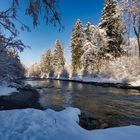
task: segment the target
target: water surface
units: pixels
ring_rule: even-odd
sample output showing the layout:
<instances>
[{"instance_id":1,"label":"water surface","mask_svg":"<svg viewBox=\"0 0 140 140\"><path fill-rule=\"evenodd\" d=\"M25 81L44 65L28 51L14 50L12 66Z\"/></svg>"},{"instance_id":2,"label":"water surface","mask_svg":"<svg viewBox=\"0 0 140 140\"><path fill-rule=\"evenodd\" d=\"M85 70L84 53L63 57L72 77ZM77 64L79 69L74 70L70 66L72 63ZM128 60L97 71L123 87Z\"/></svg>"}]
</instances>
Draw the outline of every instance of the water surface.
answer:
<instances>
[{"instance_id":1,"label":"water surface","mask_svg":"<svg viewBox=\"0 0 140 140\"><path fill-rule=\"evenodd\" d=\"M84 84L80 83L63 81L55 80L35 80L33 81L25 81L25 83L30 84L33 86L45 86L47 85L51 88L47 88L39 89L40 97L39 101L44 108L50 106L55 106L68 107L70 106L80 108L81 110L82 111L91 113L95 118L107 120L113 124L115 126L121 126L133 124L138 125L140 125L140 92L136 90L124 89L117 88L111 87L106 87L96 86L88 84Z\"/></svg>"}]
</instances>

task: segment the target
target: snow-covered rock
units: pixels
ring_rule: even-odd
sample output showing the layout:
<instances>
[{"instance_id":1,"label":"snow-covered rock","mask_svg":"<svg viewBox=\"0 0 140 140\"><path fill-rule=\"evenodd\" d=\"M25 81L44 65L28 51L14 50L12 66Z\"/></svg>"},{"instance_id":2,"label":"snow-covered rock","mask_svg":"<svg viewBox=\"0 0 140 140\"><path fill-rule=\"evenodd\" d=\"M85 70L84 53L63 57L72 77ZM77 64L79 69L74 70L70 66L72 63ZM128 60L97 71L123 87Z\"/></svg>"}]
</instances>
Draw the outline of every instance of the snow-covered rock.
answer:
<instances>
[{"instance_id":1,"label":"snow-covered rock","mask_svg":"<svg viewBox=\"0 0 140 140\"><path fill-rule=\"evenodd\" d=\"M140 127L138 126L131 126L116 128L111 128L103 130L98 130L88 131L80 127L78 123L79 120L78 115L80 114L80 110L76 108L68 108L60 112L56 112L52 110L49 109L44 111L33 109L15 110L5 111L1 111L0 114L0 139L7 140L27 140L25 139L34 140L138 140L140 137Z\"/></svg>"},{"instance_id":2,"label":"snow-covered rock","mask_svg":"<svg viewBox=\"0 0 140 140\"><path fill-rule=\"evenodd\" d=\"M3 95L8 95L13 92L17 92L17 89L13 87L8 87L8 85L0 85L0 96Z\"/></svg>"}]
</instances>

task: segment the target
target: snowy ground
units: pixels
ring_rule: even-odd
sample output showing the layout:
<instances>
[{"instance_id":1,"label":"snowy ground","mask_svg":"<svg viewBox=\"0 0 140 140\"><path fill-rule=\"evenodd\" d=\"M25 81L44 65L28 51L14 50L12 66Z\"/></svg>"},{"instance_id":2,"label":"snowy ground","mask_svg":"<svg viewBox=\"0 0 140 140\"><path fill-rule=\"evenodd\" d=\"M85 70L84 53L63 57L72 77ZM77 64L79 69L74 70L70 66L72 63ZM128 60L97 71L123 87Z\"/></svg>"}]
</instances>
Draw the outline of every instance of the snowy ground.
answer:
<instances>
[{"instance_id":1,"label":"snowy ground","mask_svg":"<svg viewBox=\"0 0 140 140\"><path fill-rule=\"evenodd\" d=\"M138 80L136 81L130 82L129 84L134 87L136 87L140 86L140 80Z\"/></svg>"},{"instance_id":2,"label":"snowy ground","mask_svg":"<svg viewBox=\"0 0 140 140\"><path fill-rule=\"evenodd\" d=\"M0 85L0 96L3 95L8 95L13 92L17 92L17 89L12 87L8 87L8 85L7 84L4 84Z\"/></svg>"},{"instance_id":3,"label":"snowy ground","mask_svg":"<svg viewBox=\"0 0 140 140\"><path fill-rule=\"evenodd\" d=\"M110 78L109 78L98 75L99 76L94 77L90 77L89 75L89 77L85 77L79 76L67 78L63 77L57 78L51 77L51 79L64 80L74 81L87 82L85 83L89 82L92 83L90 82L96 83L100 83L115 84L121 84L119 85L123 84L121 85L126 84L129 86L134 87L140 87L140 80L135 80L131 82L127 82L123 80L119 79L121 80Z\"/></svg>"},{"instance_id":4,"label":"snowy ground","mask_svg":"<svg viewBox=\"0 0 140 140\"><path fill-rule=\"evenodd\" d=\"M98 130L88 131L80 127L77 122L79 121L78 115L80 114L80 110L76 108L68 108L60 112L56 112L52 110L49 109L44 111L33 109L16 110L4 111L0 111L0 139L7 140L38 140L139 140L140 136L140 126L132 126L116 128L112 128L103 130Z\"/></svg>"},{"instance_id":5,"label":"snowy ground","mask_svg":"<svg viewBox=\"0 0 140 140\"><path fill-rule=\"evenodd\" d=\"M124 82L121 80L117 80L112 78L108 78L100 76L95 76L97 77L85 77L79 78L81 77L73 77L68 79L72 80L76 80L79 81L77 80L81 81L80 80L84 82L91 82L104 83L120 83Z\"/></svg>"}]
</instances>

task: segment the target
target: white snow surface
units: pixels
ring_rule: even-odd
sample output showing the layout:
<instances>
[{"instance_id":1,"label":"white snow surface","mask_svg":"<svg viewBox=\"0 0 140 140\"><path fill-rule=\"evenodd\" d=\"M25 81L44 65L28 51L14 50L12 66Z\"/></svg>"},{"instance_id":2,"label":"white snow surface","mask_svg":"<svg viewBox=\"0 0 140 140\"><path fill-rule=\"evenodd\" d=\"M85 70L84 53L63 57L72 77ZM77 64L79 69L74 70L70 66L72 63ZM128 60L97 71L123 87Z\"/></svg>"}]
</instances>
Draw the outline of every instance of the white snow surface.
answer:
<instances>
[{"instance_id":1,"label":"white snow surface","mask_svg":"<svg viewBox=\"0 0 140 140\"><path fill-rule=\"evenodd\" d=\"M17 89L12 87L8 87L8 85L7 84L3 84L1 85L0 86L0 96L3 95L8 95L12 93L13 92L17 92Z\"/></svg>"},{"instance_id":2,"label":"white snow surface","mask_svg":"<svg viewBox=\"0 0 140 140\"><path fill-rule=\"evenodd\" d=\"M136 87L140 86L140 80L136 80L138 81L129 82L130 85L134 87Z\"/></svg>"},{"instance_id":3,"label":"white snow surface","mask_svg":"<svg viewBox=\"0 0 140 140\"><path fill-rule=\"evenodd\" d=\"M79 119L78 116L80 114L80 110L76 108L72 108L70 107L60 112L56 112L50 109L48 109L44 111L33 109L14 110L6 111L0 111L0 139L7 140L139 140L140 136L140 126L129 126L125 127L111 128L103 130L96 130L88 131L80 127L78 124Z\"/></svg>"},{"instance_id":4,"label":"white snow surface","mask_svg":"<svg viewBox=\"0 0 140 140\"><path fill-rule=\"evenodd\" d=\"M80 76L71 77L67 78L65 77L55 78L53 79L67 80L71 81L71 80L83 82L89 82L104 83L108 83L112 84L110 83L115 84L123 84L124 82L124 80L120 79L119 80L117 79L112 78L110 77L111 78L101 76L99 75L95 77L93 76L94 77L89 76L83 77L79 75ZM135 82L135 80L131 82L128 82L128 86L129 85L133 87L139 87L140 85L140 80L136 80ZM54 78L52 77L51 77L52 79Z\"/></svg>"},{"instance_id":5,"label":"white snow surface","mask_svg":"<svg viewBox=\"0 0 140 140\"><path fill-rule=\"evenodd\" d=\"M85 82L89 82L104 83L110 83L119 84L120 82L120 84L124 82L122 80L112 79L114 78L109 78L101 76L92 77L90 76L83 77L79 75L79 76L72 77L66 78L65 77L55 78L56 79L60 80L58 79L63 80L67 80L72 81L70 80ZM52 78L53 80L53 77ZM140 83L139 84L140 86Z\"/></svg>"},{"instance_id":6,"label":"white snow surface","mask_svg":"<svg viewBox=\"0 0 140 140\"><path fill-rule=\"evenodd\" d=\"M116 83L114 84L119 83L124 83L122 82L124 81L111 78L108 78L100 76L92 77L88 76L90 77L82 77L82 79L80 75L79 77L73 77L69 79L71 80L80 81L87 82L91 82L104 83Z\"/></svg>"}]
</instances>

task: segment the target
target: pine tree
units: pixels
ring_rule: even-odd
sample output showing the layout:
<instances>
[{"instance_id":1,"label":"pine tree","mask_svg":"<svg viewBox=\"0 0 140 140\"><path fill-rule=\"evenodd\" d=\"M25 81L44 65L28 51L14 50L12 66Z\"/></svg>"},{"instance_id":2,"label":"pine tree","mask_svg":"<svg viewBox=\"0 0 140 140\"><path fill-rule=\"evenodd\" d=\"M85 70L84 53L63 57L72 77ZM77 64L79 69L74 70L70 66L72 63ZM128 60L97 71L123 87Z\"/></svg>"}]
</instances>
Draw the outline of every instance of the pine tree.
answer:
<instances>
[{"instance_id":1,"label":"pine tree","mask_svg":"<svg viewBox=\"0 0 140 140\"><path fill-rule=\"evenodd\" d=\"M56 40L54 53L53 58L53 67L55 71L62 71L64 69L65 61L63 53L63 49L61 44L59 40Z\"/></svg>"},{"instance_id":2,"label":"pine tree","mask_svg":"<svg viewBox=\"0 0 140 140\"><path fill-rule=\"evenodd\" d=\"M52 63L53 57L50 49L48 49L42 56L40 64L41 66L40 65L41 69L42 75L49 75L49 74L52 69Z\"/></svg>"},{"instance_id":3,"label":"pine tree","mask_svg":"<svg viewBox=\"0 0 140 140\"><path fill-rule=\"evenodd\" d=\"M84 29L86 36L86 40L90 42L94 41L93 40L93 34L95 27L93 25L92 26L90 22L87 22L85 30Z\"/></svg>"},{"instance_id":4,"label":"pine tree","mask_svg":"<svg viewBox=\"0 0 140 140\"><path fill-rule=\"evenodd\" d=\"M118 12L117 4L116 0L105 0L105 4L102 15L101 22L99 26L104 29L105 29L109 40L108 41L108 46L106 51L109 53L110 53L115 57L119 56L121 55L123 51L121 47L122 41L123 41L123 37L124 25L121 19L121 16L119 10Z\"/></svg>"},{"instance_id":5,"label":"pine tree","mask_svg":"<svg viewBox=\"0 0 140 140\"><path fill-rule=\"evenodd\" d=\"M85 39L84 32L84 30L81 22L79 19L77 20L72 32L71 44L72 54L72 62L73 70L75 71L81 68L81 57L83 53L82 47L83 47Z\"/></svg>"}]
</instances>

